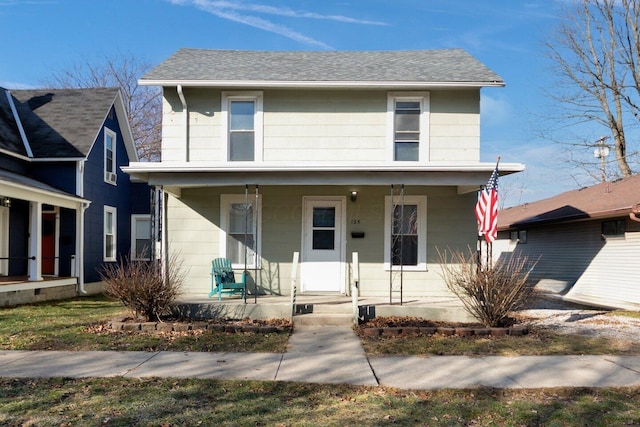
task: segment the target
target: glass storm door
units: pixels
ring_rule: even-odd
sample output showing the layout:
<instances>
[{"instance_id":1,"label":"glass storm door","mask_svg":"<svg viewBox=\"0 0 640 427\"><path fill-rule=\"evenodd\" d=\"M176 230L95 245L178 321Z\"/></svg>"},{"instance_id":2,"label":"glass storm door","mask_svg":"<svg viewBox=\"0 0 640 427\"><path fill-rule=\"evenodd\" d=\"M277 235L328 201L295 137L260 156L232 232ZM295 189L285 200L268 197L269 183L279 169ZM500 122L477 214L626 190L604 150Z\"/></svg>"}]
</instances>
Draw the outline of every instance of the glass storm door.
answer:
<instances>
[{"instance_id":1,"label":"glass storm door","mask_svg":"<svg viewBox=\"0 0 640 427\"><path fill-rule=\"evenodd\" d=\"M344 229L344 200L339 198L305 198L304 202L302 263L301 264L301 292L344 292L345 288Z\"/></svg>"}]
</instances>

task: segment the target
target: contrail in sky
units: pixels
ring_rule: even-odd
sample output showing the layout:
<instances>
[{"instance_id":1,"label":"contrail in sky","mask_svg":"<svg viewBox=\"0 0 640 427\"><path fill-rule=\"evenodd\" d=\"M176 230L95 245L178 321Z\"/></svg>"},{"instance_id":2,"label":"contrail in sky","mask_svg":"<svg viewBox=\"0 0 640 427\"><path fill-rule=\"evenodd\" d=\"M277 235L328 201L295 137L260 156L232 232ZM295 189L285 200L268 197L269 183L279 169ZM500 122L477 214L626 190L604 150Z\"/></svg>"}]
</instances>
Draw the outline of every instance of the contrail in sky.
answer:
<instances>
[{"instance_id":1,"label":"contrail in sky","mask_svg":"<svg viewBox=\"0 0 640 427\"><path fill-rule=\"evenodd\" d=\"M280 35L299 42L329 50L334 49L325 43L307 36L288 27L256 16L242 14L237 12L251 12L270 15L321 20L328 20L346 23L364 25L388 25L384 22L364 20L338 15L326 15L305 11L297 11L287 8L281 8L253 3L239 3L222 0L167 0L173 4L180 5L190 5L224 19L240 23Z\"/></svg>"}]
</instances>

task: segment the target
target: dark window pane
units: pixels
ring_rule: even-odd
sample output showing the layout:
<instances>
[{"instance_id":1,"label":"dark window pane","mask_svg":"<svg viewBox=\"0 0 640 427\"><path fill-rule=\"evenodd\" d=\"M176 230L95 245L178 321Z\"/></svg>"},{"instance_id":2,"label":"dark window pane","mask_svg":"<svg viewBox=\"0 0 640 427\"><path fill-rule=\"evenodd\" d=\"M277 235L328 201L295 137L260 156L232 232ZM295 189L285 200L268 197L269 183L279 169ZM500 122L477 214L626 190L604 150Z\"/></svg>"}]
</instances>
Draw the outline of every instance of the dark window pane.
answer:
<instances>
[{"instance_id":1,"label":"dark window pane","mask_svg":"<svg viewBox=\"0 0 640 427\"><path fill-rule=\"evenodd\" d=\"M393 234L408 234L413 235L417 234L417 215L418 209L417 205L398 205L394 207L393 224Z\"/></svg>"},{"instance_id":2,"label":"dark window pane","mask_svg":"<svg viewBox=\"0 0 640 427\"><path fill-rule=\"evenodd\" d=\"M150 247L151 243L150 239L136 239L135 244L135 257L141 259L150 259Z\"/></svg>"},{"instance_id":3,"label":"dark window pane","mask_svg":"<svg viewBox=\"0 0 640 427\"><path fill-rule=\"evenodd\" d=\"M105 238L105 256L109 258L113 258L114 254L113 255L114 250L113 241L113 235L106 235Z\"/></svg>"},{"instance_id":4,"label":"dark window pane","mask_svg":"<svg viewBox=\"0 0 640 427\"><path fill-rule=\"evenodd\" d=\"M418 263L418 235L406 235L404 236L393 236L392 249L392 261L393 265L403 265L416 266Z\"/></svg>"},{"instance_id":5,"label":"dark window pane","mask_svg":"<svg viewBox=\"0 0 640 427\"><path fill-rule=\"evenodd\" d=\"M624 236L626 229L626 220L612 220L610 221L606 221L602 222L602 234L606 236Z\"/></svg>"},{"instance_id":6,"label":"dark window pane","mask_svg":"<svg viewBox=\"0 0 640 427\"><path fill-rule=\"evenodd\" d=\"M334 230L313 230L313 250L334 250L334 237L335 233Z\"/></svg>"},{"instance_id":7,"label":"dark window pane","mask_svg":"<svg viewBox=\"0 0 640 427\"><path fill-rule=\"evenodd\" d=\"M418 150L418 143L412 142L396 142L394 145L394 159L397 161L419 161Z\"/></svg>"},{"instance_id":8,"label":"dark window pane","mask_svg":"<svg viewBox=\"0 0 640 427\"><path fill-rule=\"evenodd\" d=\"M399 101L397 102L396 103L396 110L415 110L420 111L420 102L418 101Z\"/></svg>"},{"instance_id":9,"label":"dark window pane","mask_svg":"<svg viewBox=\"0 0 640 427\"><path fill-rule=\"evenodd\" d=\"M254 132L232 132L230 135L230 160L235 161L254 161Z\"/></svg>"},{"instance_id":10,"label":"dark window pane","mask_svg":"<svg viewBox=\"0 0 640 427\"><path fill-rule=\"evenodd\" d=\"M335 227L335 208L332 207L328 208L319 208L313 207L313 227Z\"/></svg>"}]
</instances>

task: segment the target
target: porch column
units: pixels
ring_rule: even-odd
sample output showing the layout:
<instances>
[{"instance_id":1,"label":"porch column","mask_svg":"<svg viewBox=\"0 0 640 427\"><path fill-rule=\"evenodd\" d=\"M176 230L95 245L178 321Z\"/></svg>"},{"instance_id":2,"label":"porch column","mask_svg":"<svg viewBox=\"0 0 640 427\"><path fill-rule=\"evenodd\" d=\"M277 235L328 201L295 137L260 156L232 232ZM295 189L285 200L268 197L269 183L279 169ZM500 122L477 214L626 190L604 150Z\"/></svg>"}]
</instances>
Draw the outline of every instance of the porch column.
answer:
<instances>
[{"instance_id":1,"label":"porch column","mask_svg":"<svg viewBox=\"0 0 640 427\"><path fill-rule=\"evenodd\" d=\"M75 265L75 270L71 273L76 276L78 281L79 291L82 295L87 293L84 287L84 233L85 211L89 204L82 203L76 210L76 242Z\"/></svg>"},{"instance_id":2,"label":"porch column","mask_svg":"<svg viewBox=\"0 0 640 427\"><path fill-rule=\"evenodd\" d=\"M29 225L29 231L28 254L29 258L28 263L28 281L43 281L41 272L42 254L41 232L42 226L42 203L35 201L30 202Z\"/></svg>"}]
</instances>

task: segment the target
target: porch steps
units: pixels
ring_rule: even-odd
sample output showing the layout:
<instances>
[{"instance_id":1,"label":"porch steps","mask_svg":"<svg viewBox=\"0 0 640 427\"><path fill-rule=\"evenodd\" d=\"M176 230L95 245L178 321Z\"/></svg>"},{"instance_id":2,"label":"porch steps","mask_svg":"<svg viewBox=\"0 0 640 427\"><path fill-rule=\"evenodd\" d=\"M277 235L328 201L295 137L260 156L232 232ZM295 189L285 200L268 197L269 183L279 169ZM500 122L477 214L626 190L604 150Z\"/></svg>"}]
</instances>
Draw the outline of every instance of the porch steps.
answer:
<instances>
[{"instance_id":1,"label":"porch steps","mask_svg":"<svg viewBox=\"0 0 640 427\"><path fill-rule=\"evenodd\" d=\"M308 304L297 304L293 320L294 325L322 325L326 326L349 325L353 324L352 306L346 303L338 304L325 304L321 303L317 304L310 303Z\"/></svg>"}]
</instances>

